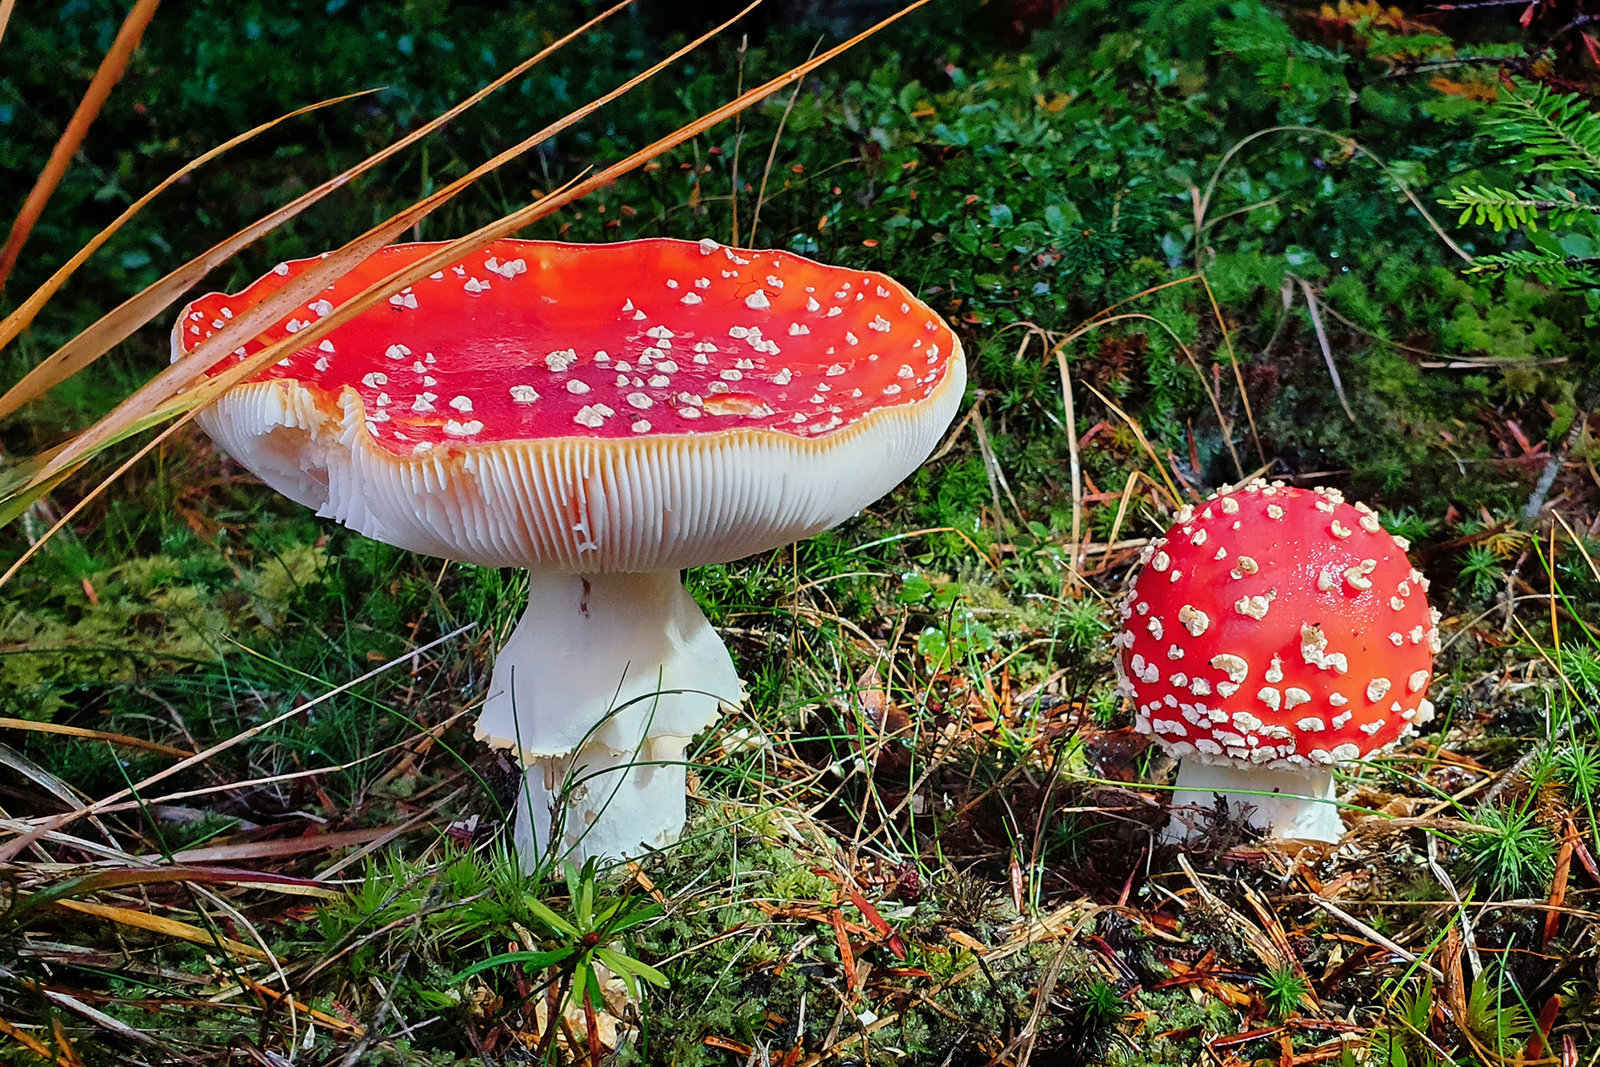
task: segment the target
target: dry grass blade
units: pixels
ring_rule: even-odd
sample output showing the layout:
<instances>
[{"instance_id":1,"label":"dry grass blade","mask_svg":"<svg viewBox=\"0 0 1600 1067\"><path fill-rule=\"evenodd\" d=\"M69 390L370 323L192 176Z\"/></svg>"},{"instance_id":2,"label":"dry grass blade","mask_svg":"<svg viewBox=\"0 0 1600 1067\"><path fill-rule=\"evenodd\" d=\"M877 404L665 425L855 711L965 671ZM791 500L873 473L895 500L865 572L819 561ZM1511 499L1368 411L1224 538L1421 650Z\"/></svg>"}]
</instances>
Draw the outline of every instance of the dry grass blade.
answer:
<instances>
[{"instance_id":1,"label":"dry grass blade","mask_svg":"<svg viewBox=\"0 0 1600 1067\"><path fill-rule=\"evenodd\" d=\"M13 563L0 577L0 586L4 586L21 568L102 491L128 471L141 459L179 429L182 423L174 423L151 440L64 514ZM64 471L37 485L31 485L30 480L43 464L37 460L20 464L19 477L0 482L0 527L12 521L67 478L72 470Z\"/></svg>"},{"instance_id":2,"label":"dry grass blade","mask_svg":"<svg viewBox=\"0 0 1600 1067\"><path fill-rule=\"evenodd\" d=\"M138 0L127 16L71 119L56 144L36 183L18 213L4 246L0 248L0 288L4 284L16 262L23 246L108 96L121 77L149 22L154 15L160 0Z\"/></svg>"},{"instance_id":3,"label":"dry grass blade","mask_svg":"<svg viewBox=\"0 0 1600 1067\"><path fill-rule=\"evenodd\" d=\"M1290 275L1301 290L1305 298L1313 329L1330 376L1331 381L1338 399L1347 417L1351 422L1355 422L1356 418L1348 402L1334 358L1329 339L1321 318L1317 296L1306 281L1298 276Z\"/></svg>"},{"instance_id":4,"label":"dry grass blade","mask_svg":"<svg viewBox=\"0 0 1600 1067\"><path fill-rule=\"evenodd\" d=\"M132 736L44 721L26 720L0 716L0 728L47 733L102 740L112 744L135 748L177 758L183 758L193 754L184 750Z\"/></svg>"},{"instance_id":5,"label":"dry grass blade","mask_svg":"<svg viewBox=\"0 0 1600 1067\"><path fill-rule=\"evenodd\" d=\"M444 635L404 655L379 666L312 699L258 724L144 779L138 783L71 812L38 820L40 825L49 830L57 830L83 817L97 813L115 803L134 797L148 786L181 772L266 731L289 718L300 715L340 694L393 668L408 662L474 629L476 624L468 624Z\"/></svg>"},{"instance_id":6,"label":"dry grass blade","mask_svg":"<svg viewBox=\"0 0 1600 1067\"><path fill-rule=\"evenodd\" d=\"M1264 467L1271 466L1263 448L1243 379L1241 366L1233 346L1231 334L1211 286L1203 274L1197 274L1197 278L1206 292L1210 306L1227 350L1231 367L1259 458ZM1229 445L1240 479L1244 479L1244 470L1230 441Z\"/></svg>"},{"instance_id":7,"label":"dry grass blade","mask_svg":"<svg viewBox=\"0 0 1600 1067\"><path fill-rule=\"evenodd\" d=\"M13 10L15 5L15 0L0 0L0 40L3 40L4 34L7 27Z\"/></svg>"},{"instance_id":8,"label":"dry grass blade","mask_svg":"<svg viewBox=\"0 0 1600 1067\"><path fill-rule=\"evenodd\" d=\"M306 889L318 891L310 894L300 893L295 895L319 895L324 888L316 883L291 876L224 867L162 866L106 869L64 880L16 901L0 917L8 923L15 923L30 912L93 893L122 888L181 883L240 885L282 887L291 892Z\"/></svg>"},{"instance_id":9,"label":"dry grass blade","mask_svg":"<svg viewBox=\"0 0 1600 1067\"><path fill-rule=\"evenodd\" d=\"M1101 402L1130 428L1160 475L1168 492L1170 501L1175 508L1182 501L1183 495L1172 480L1160 458L1144 434L1142 428L1135 419L1093 386L1085 382L1085 388L1089 389Z\"/></svg>"},{"instance_id":10,"label":"dry grass blade","mask_svg":"<svg viewBox=\"0 0 1600 1067\"><path fill-rule=\"evenodd\" d=\"M56 775L38 766L21 753L4 744L0 744L0 767L6 768L18 775L16 781L27 779L70 807L79 803L79 795L74 793L70 787Z\"/></svg>"},{"instance_id":11,"label":"dry grass blade","mask_svg":"<svg viewBox=\"0 0 1600 1067\"><path fill-rule=\"evenodd\" d=\"M81 266L129 221L161 193L216 158L289 120L375 92L368 90L323 100L284 114L216 146L185 164L131 204L127 209L94 237L0 323L0 349L4 348L30 325L45 305ZM38 396L81 367L67 369L48 358L0 398L0 419ZM52 371L60 376L51 381L48 376Z\"/></svg>"},{"instance_id":12,"label":"dry grass blade","mask_svg":"<svg viewBox=\"0 0 1600 1067\"><path fill-rule=\"evenodd\" d=\"M363 1027L312 1007L287 994L255 981L246 975L237 975L236 978L242 988L277 1001L286 1001L297 1010L316 1022L343 1033L360 1038L365 1032Z\"/></svg>"},{"instance_id":13,"label":"dry grass blade","mask_svg":"<svg viewBox=\"0 0 1600 1067\"><path fill-rule=\"evenodd\" d=\"M1056 343L1053 350L1059 360L1067 344L1101 326L1123 320L1140 320L1152 322L1164 330L1183 353L1194 371L1214 410L1222 439L1229 452L1240 478L1244 479L1244 469L1232 439L1229 420L1224 415L1216 389L1204 374L1191 350L1168 324L1155 316L1139 313L1126 313L1104 317L1111 311L1133 300L1175 284L1198 281L1211 296L1210 288L1202 275L1193 275L1149 288L1101 311L1094 318L1073 330ZM1224 320L1212 295L1211 305L1227 346L1249 423L1259 451L1261 447L1248 399L1244 394L1243 381Z\"/></svg>"},{"instance_id":14,"label":"dry grass blade","mask_svg":"<svg viewBox=\"0 0 1600 1067\"><path fill-rule=\"evenodd\" d=\"M377 827L362 830L338 831L314 835L202 847L184 850L173 854L172 859L180 863L205 863L286 857L363 845L391 836L393 827ZM145 860L156 862L160 857L146 855Z\"/></svg>"},{"instance_id":15,"label":"dry grass blade","mask_svg":"<svg viewBox=\"0 0 1600 1067\"><path fill-rule=\"evenodd\" d=\"M43 995L52 1002L77 1014L118 1035L158 1049L165 1053L171 1053L156 1038L88 1005L76 997L53 989L42 989ZM180 1062L195 1062L187 1057L182 1057Z\"/></svg>"},{"instance_id":16,"label":"dry grass blade","mask_svg":"<svg viewBox=\"0 0 1600 1067\"><path fill-rule=\"evenodd\" d=\"M261 962L271 961L269 954L255 947L208 931L188 923L132 909L75 900L59 900L54 903L55 907L76 913L106 920L117 924L203 945L220 947L233 954Z\"/></svg>"},{"instance_id":17,"label":"dry grass blade","mask_svg":"<svg viewBox=\"0 0 1600 1067\"><path fill-rule=\"evenodd\" d=\"M384 757L398 750L415 744L414 737L404 740L345 762L240 780L234 780L186 790L112 804L101 809L102 814L107 814L161 804L168 804L236 789L248 789L302 780L347 770ZM423 736L436 738L446 729L469 712L464 708L426 732ZM183 752L185 758L191 753Z\"/></svg>"},{"instance_id":18,"label":"dry grass blade","mask_svg":"<svg viewBox=\"0 0 1600 1067\"><path fill-rule=\"evenodd\" d=\"M577 198L557 191L509 218L526 217L510 225L492 224L401 271L391 274L340 305L330 316L208 379L195 383L196 374L265 329L494 169L546 140L658 74L758 5L757 0L738 15L684 46L649 69L548 126L333 252L262 302L234 318L226 327L158 374L94 426L79 435L28 474L26 482L0 508L0 526L11 521L47 491L51 481L69 473L103 449L151 425L207 404L225 389L302 346L312 344L394 292ZM97 335L130 304L125 304L50 358L76 362L67 352L90 335ZM0 580L0 586L49 539L46 534ZM119 339L97 336L95 344L86 347L97 355ZM184 274L225 246L220 245L171 276ZM575 31L528 62L535 61L580 31ZM146 308L152 316L166 304ZM127 326L129 333L145 320Z\"/></svg>"},{"instance_id":19,"label":"dry grass blade","mask_svg":"<svg viewBox=\"0 0 1600 1067\"><path fill-rule=\"evenodd\" d=\"M245 247L367 171L430 134L598 24L631 4L634 0L622 0L562 37L412 133L251 224L141 291L48 357L0 400L0 418L89 365L164 310L212 270ZM406 227L402 225L393 231L396 235Z\"/></svg>"},{"instance_id":20,"label":"dry grass blade","mask_svg":"<svg viewBox=\"0 0 1600 1067\"><path fill-rule=\"evenodd\" d=\"M1096 318L1072 331L1057 341L1051 352L1059 358L1070 342L1100 327L1120 321L1149 321L1162 328L1184 352L1202 382L1203 387L1207 385L1193 356L1171 328L1156 316L1140 313L1125 313L1104 318ZM1179 491L1168 475L1158 455L1134 420L1091 385L1084 383L1087 388L1131 428L1166 483L1175 502L1181 498ZM1207 388L1220 422L1223 418L1214 392Z\"/></svg>"},{"instance_id":21,"label":"dry grass blade","mask_svg":"<svg viewBox=\"0 0 1600 1067\"><path fill-rule=\"evenodd\" d=\"M452 245L459 253L438 254L369 286L313 326L208 379L190 385L197 368L207 366L349 270L488 173L609 103L662 71L742 17L761 2L756 0L741 12L622 85L572 112L327 256L260 305L250 309L158 375L93 427L47 456L26 464L0 487L0 525L8 524L95 453L173 416L204 406L227 388L300 346L312 344L393 292L504 234L472 243L471 236ZM10 580L74 515L180 424L174 424L86 495L0 577L0 586ZM49 359L64 358L50 373L59 374L74 361L68 353L86 335L81 335ZM564 203L560 191L531 205L551 212ZM574 35L570 34L517 69L525 68ZM80 356L97 355L106 349L98 345L86 347ZM105 326L106 318L85 334ZM195 266L191 263L169 279Z\"/></svg>"},{"instance_id":22,"label":"dry grass blade","mask_svg":"<svg viewBox=\"0 0 1600 1067\"><path fill-rule=\"evenodd\" d=\"M1081 554L1083 513L1083 491L1081 462L1072 379L1066 359L1064 348L1057 348L1055 355L1062 388L1066 425L1072 500L1072 524L1071 528L1072 554L1069 560L1067 580L1075 592L1079 581L1082 558Z\"/></svg>"},{"instance_id":23,"label":"dry grass blade","mask_svg":"<svg viewBox=\"0 0 1600 1067\"><path fill-rule=\"evenodd\" d=\"M72 1061L56 1057L47 1047L26 1031L19 1028L0 1017L0 1033L12 1039L43 1060L67 1067ZM9 14L10 3L0 6L0 30L4 29L4 20Z\"/></svg>"},{"instance_id":24,"label":"dry grass blade","mask_svg":"<svg viewBox=\"0 0 1600 1067\"><path fill-rule=\"evenodd\" d=\"M756 242L760 215L770 175L784 130L792 113L802 87L800 83L796 83L773 136L755 201L749 232L748 244L754 246ZM737 203L737 192L735 188L733 200ZM815 56L815 46L811 54Z\"/></svg>"},{"instance_id":25,"label":"dry grass blade","mask_svg":"<svg viewBox=\"0 0 1600 1067\"><path fill-rule=\"evenodd\" d=\"M1360 153L1372 160L1397 187L1438 237L1462 261L1469 262L1473 259L1439 224L1410 187L1387 163L1355 139L1320 127L1297 125L1282 125L1259 130L1239 140L1225 153L1214 170L1203 193L1191 187L1195 236L1195 255L1197 264L1201 261L1205 234L1220 218L1207 219L1211 201L1221 177L1236 155L1252 142L1268 135L1287 132L1309 134L1331 139L1352 155Z\"/></svg>"}]
</instances>

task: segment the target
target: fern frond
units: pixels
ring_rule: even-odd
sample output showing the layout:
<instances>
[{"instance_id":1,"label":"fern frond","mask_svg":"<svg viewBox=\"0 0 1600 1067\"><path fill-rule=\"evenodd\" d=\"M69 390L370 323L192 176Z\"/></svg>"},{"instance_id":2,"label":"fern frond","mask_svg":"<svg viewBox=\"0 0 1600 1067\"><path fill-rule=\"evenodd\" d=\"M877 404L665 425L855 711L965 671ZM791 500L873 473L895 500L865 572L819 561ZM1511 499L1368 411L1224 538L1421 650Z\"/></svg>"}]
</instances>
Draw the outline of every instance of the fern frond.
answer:
<instances>
[{"instance_id":1,"label":"fern frond","mask_svg":"<svg viewBox=\"0 0 1600 1067\"><path fill-rule=\"evenodd\" d=\"M1588 102L1578 95L1556 93L1544 86L1535 85L1502 95L1487 126L1500 145L1521 151L1525 165L1556 171L1581 171L1600 175L1600 116L1590 111Z\"/></svg>"},{"instance_id":2,"label":"fern frond","mask_svg":"<svg viewBox=\"0 0 1600 1067\"><path fill-rule=\"evenodd\" d=\"M1441 201L1441 205L1461 210L1458 222L1492 226L1497 231L1508 228L1522 228L1531 233L1538 231L1541 220L1549 227L1568 227L1585 214L1600 214L1600 205L1580 203L1570 190L1552 186L1525 187L1514 189L1463 186Z\"/></svg>"}]
</instances>

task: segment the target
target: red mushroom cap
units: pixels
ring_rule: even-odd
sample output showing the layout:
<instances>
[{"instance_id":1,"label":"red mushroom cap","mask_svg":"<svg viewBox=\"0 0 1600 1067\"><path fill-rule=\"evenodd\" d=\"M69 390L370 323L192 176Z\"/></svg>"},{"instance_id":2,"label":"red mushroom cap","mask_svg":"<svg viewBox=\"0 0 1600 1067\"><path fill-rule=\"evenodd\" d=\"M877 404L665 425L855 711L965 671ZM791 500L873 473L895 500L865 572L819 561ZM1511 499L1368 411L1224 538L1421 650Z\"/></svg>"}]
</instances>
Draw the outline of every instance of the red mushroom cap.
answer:
<instances>
[{"instance_id":1,"label":"red mushroom cap","mask_svg":"<svg viewBox=\"0 0 1600 1067\"><path fill-rule=\"evenodd\" d=\"M1345 502L1336 489L1305 490L1257 481L1211 497L1197 510L1185 506L1176 525L1150 545L1124 608L1117 664L1122 692L1137 703L1136 728L1157 737L1175 756L1207 762L1302 767L1358 759L1390 745L1433 715L1426 697L1437 640L1437 615L1426 603L1427 580L1409 565L1404 542L1383 530L1371 508Z\"/></svg>"},{"instance_id":2,"label":"red mushroom cap","mask_svg":"<svg viewBox=\"0 0 1600 1067\"><path fill-rule=\"evenodd\" d=\"M505 240L432 274L226 391L198 420L217 442L279 492L366 535L419 552L482 564L596 573L672 569L737 558L798 540L843 521L893 487L929 455L961 401L966 376L960 343L946 323L900 284L881 274L823 265L790 253L661 239L592 246ZM406 244L382 249L308 303L207 370L212 374L332 313L344 300L440 247ZM207 294L188 306L173 329L176 359L317 261L305 260L281 265L238 295Z\"/></svg>"},{"instance_id":3,"label":"red mushroom cap","mask_svg":"<svg viewBox=\"0 0 1600 1067\"><path fill-rule=\"evenodd\" d=\"M946 381L957 346L949 327L900 284L884 275L826 266L785 251L735 250L716 243L660 239L593 245L504 240L432 275L334 331L328 338L255 375L250 381L293 380L329 415L339 415L347 395L359 400L369 435L388 452L403 457L446 445L499 443L578 436L590 439L721 432L733 425L810 438L844 429L874 412L924 401ZM230 356L233 362L303 328L370 284L436 250L437 245L415 244L384 247L310 303ZM177 351L188 351L319 260L284 263L237 295L211 293L191 303L175 337Z\"/></svg>"}]
</instances>

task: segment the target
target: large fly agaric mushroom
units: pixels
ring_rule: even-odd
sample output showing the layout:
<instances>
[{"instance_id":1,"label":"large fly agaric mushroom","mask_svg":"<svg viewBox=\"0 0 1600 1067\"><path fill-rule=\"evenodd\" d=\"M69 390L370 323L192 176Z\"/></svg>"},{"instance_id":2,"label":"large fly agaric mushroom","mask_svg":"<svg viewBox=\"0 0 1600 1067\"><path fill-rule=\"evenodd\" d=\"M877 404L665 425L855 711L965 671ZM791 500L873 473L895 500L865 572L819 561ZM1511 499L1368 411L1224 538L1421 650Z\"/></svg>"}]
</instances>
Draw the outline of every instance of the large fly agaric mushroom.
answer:
<instances>
[{"instance_id":1,"label":"large fly agaric mushroom","mask_svg":"<svg viewBox=\"0 0 1600 1067\"><path fill-rule=\"evenodd\" d=\"M1145 549L1141 569L1123 606L1117 663L1121 691L1136 703L1136 729L1151 734L1181 761L1169 836L1184 840L1194 828L1184 808L1211 810L1218 796L1253 810L1249 821L1278 837L1337 842L1343 830L1334 799L1333 768L1384 750L1433 716L1426 694L1437 644L1437 615L1426 603L1427 580L1408 563L1406 542L1384 531L1370 507L1347 503L1336 489L1302 489L1256 481L1181 510L1174 526Z\"/></svg>"},{"instance_id":2,"label":"large fly agaric mushroom","mask_svg":"<svg viewBox=\"0 0 1600 1067\"><path fill-rule=\"evenodd\" d=\"M829 267L786 252L738 250L707 241L648 240L591 246L505 240L440 270L226 392L199 420L219 444L276 490L370 537L447 559L530 570L527 611L498 657L478 726L479 738L517 753L527 768L517 827L517 846L530 861L547 849L579 856L634 853L674 841L685 819L685 745L742 692L730 655L680 581L680 569L772 549L836 525L893 487L925 459L959 404L965 377L961 346L947 325L900 284L879 274ZM232 353L236 361L332 312L343 300L439 247L406 245L384 248L292 315ZM209 294L186 307L173 332L175 359L316 262L285 263L237 295Z\"/></svg>"}]
</instances>

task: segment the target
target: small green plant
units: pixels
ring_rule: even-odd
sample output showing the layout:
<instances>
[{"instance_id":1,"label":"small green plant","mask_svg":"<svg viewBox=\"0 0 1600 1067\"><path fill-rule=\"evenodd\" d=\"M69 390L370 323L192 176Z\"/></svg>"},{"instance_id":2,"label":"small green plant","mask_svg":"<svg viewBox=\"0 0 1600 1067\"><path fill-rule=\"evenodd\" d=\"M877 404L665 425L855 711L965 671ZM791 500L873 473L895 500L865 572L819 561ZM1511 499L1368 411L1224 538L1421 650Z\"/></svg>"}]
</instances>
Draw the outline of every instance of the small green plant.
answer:
<instances>
[{"instance_id":1,"label":"small green plant","mask_svg":"<svg viewBox=\"0 0 1600 1067\"><path fill-rule=\"evenodd\" d=\"M1504 585L1505 576L1500 559L1488 545L1475 545L1467 549L1462 561L1459 580L1462 588L1475 598L1484 599L1491 597Z\"/></svg>"},{"instance_id":2,"label":"small green plant","mask_svg":"<svg viewBox=\"0 0 1600 1067\"><path fill-rule=\"evenodd\" d=\"M1311 990L1309 980L1288 966L1271 971L1259 980L1262 999L1274 1019L1281 1020L1295 1013L1303 1001L1309 997Z\"/></svg>"},{"instance_id":3,"label":"small green plant","mask_svg":"<svg viewBox=\"0 0 1600 1067\"><path fill-rule=\"evenodd\" d=\"M1553 872L1557 842L1549 830L1537 822L1533 808L1525 807L1510 812L1490 806L1475 817L1485 829L1465 834L1461 841L1462 852L1467 856L1473 877L1489 891L1498 895L1518 896L1528 892L1538 893Z\"/></svg>"},{"instance_id":4,"label":"small green plant","mask_svg":"<svg viewBox=\"0 0 1600 1067\"><path fill-rule=\"evenodd\" d=\"M1441 1063L1434 1051L1437 1047L1427 1037L1434 1009L1434 993L1433 978L1425 975L1415 993L1397 997L1387 1014L1385 1024L1374 1029L1368 1039L1371 1056L1361 1062L1388 1067L1433 1067Z\"/></svg>"},{"instance_id":5,"label":"small green plant","mask_svg":"<svg viewBox=\"0 0 1600 1067\"><path fill-rule=\"evenodd\" d=\"M1504 972L1491 967L1477 975L1472 982L1468 995L1466 1024L1478 1041L1500 1057L1511 1056L1523 1049L1533 1031L1533 1023L1517 992L1512 988Z\"/></svg>"},{"instance_id":6,"label":"small green plant","mask_svg":"<svg viewBox=\"0 0 1600 1067\"><path fill-rule=\"evenodd\" d=\"M1053 1037L1053 1049L1062 1058L1054 1061L1074 1065L1104 1063L1124 1039L1120 1027L1130 1010L1113 984L1097 978L1077 990L1070 996L1064 1025Z\"/></svg>"},{"instance_id":7,"label":"small green plant","mask_svg":"<svg viewBox=\"0 0 1600 1067\"><path fill-rule=\"evenodd\" d=\"M529 973L556 967L563 995L574 1003L597 1009L605 1003L597 964L601 964L622 979L634 1000L640 997L639 979L662 988L668 984L662 972L614 947L613 942L620 935L657 917L662 911L656 903L640 903L633 898L601 896L597 887L596 859L591 857L581 869L569 863L565 871L570 903L566 915L560 914L529 893L523 904L546 930L552 947L545 949L504 953L479 962L455 975L452 982L460 982L482 971L507 964L522 964Z\"/></svg>"},{"instance_id":8,"label":"small green plant","mask_svg":"<svg viewBox=\"0 0 1600 1067\"><path fill-rule=\"evenodd\" d=\"M1082 652L1095 647L1111 629L1097 604L1092 600L1079 599L1066 602L1058 619L1058 634L1072 652Z\"/></svg>"},{"instance_id":9,"label":"small green plant","mask_svg":"<svg viewBox=\"0 0 1600 1067\"><path fill-rule=\"evenodd\" d=\"M1600 747L1590 740L1569 745L1557 753L1553 762L1554 774L1568 790L1573 800L1592 809L1596 795L1600 793Z\"/></svg>"}]
</instances>

